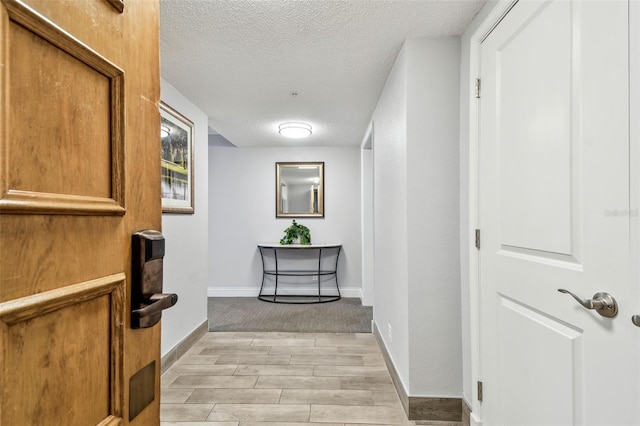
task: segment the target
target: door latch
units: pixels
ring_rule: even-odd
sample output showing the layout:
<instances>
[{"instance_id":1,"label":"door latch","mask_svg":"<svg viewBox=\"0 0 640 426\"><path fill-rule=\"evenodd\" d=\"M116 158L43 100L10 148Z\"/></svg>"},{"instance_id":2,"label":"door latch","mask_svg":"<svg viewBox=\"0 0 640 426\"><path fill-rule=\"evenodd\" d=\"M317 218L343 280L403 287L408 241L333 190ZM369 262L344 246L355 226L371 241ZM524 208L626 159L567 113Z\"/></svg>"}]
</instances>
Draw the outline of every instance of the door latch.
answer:
<instances>
[{"instance_id":1,"label":"door latch","mask_svg":"<svg viewBox=\"0 0 640 426\"><path fill-rule=\"evenodd\" d=\"M165 252L165 240L160 232L152 230L145 230L134 233L132 237L132 283L131 306L131 327L135 329L151 327L160 321L163 310L171 307L177 303L178 298L177 294L166 294L162 292L163 286L163 259Z\"/></svg>"}]
</instances>

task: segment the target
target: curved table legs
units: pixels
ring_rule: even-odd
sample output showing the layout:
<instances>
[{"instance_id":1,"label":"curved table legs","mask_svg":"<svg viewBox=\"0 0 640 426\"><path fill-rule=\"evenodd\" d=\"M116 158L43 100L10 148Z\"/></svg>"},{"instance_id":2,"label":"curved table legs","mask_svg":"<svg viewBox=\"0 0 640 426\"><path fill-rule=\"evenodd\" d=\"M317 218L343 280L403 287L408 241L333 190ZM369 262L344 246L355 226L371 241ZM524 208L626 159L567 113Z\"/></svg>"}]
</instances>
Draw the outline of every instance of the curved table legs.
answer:
<instances>
[{"instance_id":1,"label":"curved table legs","mask_svg":"<svg viewBox=\"0 0 640 426\"><path fill-rule=\"evenodd\" d=\"M259 245L263 270L260 292L258 298L261 300L273 303L287 303L294 304L317 303L324 303L334 301L341 299L337 274L337 269L341 246L306 247L294 246L263 246ZM299 251L318 250L318 265L317 270L283 270L279 265L277 250L295 250ZM317 281L317 295L283 295L278 293L279 278L284 276L307 277L314 277ZM321 281L323 276L332 276L335 281L335 288L338 295L322 295ZM337 250L336 255L335 264L332 269L322 270L323 252ZM265 251L272 250L274 255L275 269L267 269L267 264L265 261ZM273 294L265 294L265 285L268 276L274 277L275 284Z\"/></svg>"}]
</instances>

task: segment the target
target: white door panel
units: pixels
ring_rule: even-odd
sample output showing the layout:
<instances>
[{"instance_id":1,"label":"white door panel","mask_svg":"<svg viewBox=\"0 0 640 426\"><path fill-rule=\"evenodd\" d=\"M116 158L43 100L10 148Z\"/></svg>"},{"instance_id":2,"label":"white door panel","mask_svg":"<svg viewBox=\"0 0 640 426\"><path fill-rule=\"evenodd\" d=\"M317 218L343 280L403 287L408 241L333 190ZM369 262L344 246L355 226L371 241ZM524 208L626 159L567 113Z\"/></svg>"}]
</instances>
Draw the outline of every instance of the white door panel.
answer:
<instances>
[{"instance_id":1,"label":"white door panel","mask_svg":"<svg viewBox=\"0 0 640 426\"><path fill-rule=\"evenodd\" d=\"M501 212L501 243L506 246L538 251L542 257L546 252L570 255L572 246L571 223L571 112L571 30L565 23L570 22L570 2L555 2L541 7L535 19L523 21L509 31L515 33L496 48L496 72L500 74L497 83L499 122L498 133L501 143L496 153L500 156ZM550 29L556 30L556 38L545 37ZM533 64L526 67L522 64Z\"/></svg>"},{"instance_id":2,"label":"white door panel","mask_svg":"<svg viewBox=\"0 0 640 426\"><path fill-rule=\"evenodd\" d=\"M629 154L629 26L627 1L519 1L482 44L480 64L482 87L480 106L479 167L479 221L483 236L480 254L481 318L481 373L484 384L483 418L487 425L640 425L637 407L640 397L640 334L629 320L634 311L640 312L639 283L631 281L630 229L629 218L614 212L630 211ZM592 310L586 310L569 296L556 291L562 287L586 299L603 290L618 299L620 312L616 318L604 318Z\"/></svg>"},{"instance_id":3,"label":"white door panel","mask_svg":"<svg viewBox=\"0 0 640 426\"><path fill-rule=\"evenodd\" d=\"M507 298L501 297L499 301L499 316L498 353L501 367L499 371L501 379L500 398L502 402L503 425L521 425L572 424L575 417L574 405L583 406L581 365L583 365L583 331L577 329ZM523 389L527 389L527 393L536 395L536 403L519 398L510 398L511 395L522 393ZM539 347L539 342L544 342L544 348Z\"/></svg>"}]
</instances>

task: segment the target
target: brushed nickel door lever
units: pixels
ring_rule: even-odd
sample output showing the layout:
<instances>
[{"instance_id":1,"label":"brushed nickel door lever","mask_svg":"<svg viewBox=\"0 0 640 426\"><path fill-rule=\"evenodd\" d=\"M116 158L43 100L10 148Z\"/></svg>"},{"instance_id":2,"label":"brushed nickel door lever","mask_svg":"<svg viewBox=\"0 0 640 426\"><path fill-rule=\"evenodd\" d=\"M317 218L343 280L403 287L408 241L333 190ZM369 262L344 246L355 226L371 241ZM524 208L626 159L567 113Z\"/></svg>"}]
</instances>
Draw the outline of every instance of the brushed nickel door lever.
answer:
<instances>
[{"instance_id":1,"label":"brushed nickel door lever","mask_svg":"<svg viewBox=\"0 0 640 426\"><path fill-rule=\"evenodd\" d=\"M595 294L592 299L582 299L573 293L565 289L558 289L559 292L571 295L579 303L585 308L590 310L594 310L603 317L614 318L618 312L618 306L616 300L609 294L605 292L599 292Z\"/></svg>"}]
</instances>

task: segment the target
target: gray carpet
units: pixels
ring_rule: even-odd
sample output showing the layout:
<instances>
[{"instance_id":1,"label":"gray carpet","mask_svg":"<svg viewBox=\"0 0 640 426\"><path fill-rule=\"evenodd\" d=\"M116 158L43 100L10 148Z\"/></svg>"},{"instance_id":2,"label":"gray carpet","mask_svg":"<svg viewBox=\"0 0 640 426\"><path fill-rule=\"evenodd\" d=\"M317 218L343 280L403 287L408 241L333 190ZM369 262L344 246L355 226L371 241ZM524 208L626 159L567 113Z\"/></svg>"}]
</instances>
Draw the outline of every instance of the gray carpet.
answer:
<instances>
[{"instance_id":1,"label":"gray carpet","mask_svg":"<svg viewBox=\"0 0 640 426\"><path fill-rule=\"evenodd\" d=\"M223 332L232 331L271 332L324 332L347 333L371 333L372 307L363 307L359 298L343 298L334 302L315 304L278 304L261 301L256 298L251 298L231 297L233 298L208 298L208 309L209 331Z\"/></svg>"}]
</instances>

